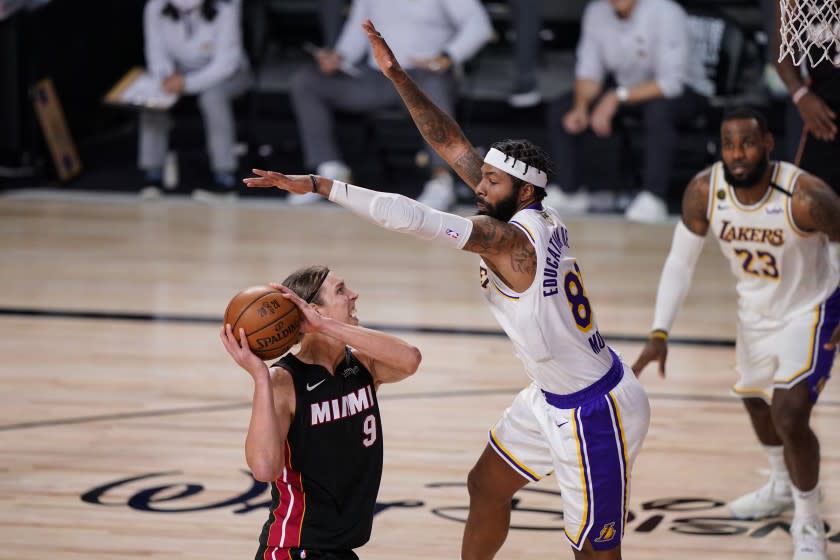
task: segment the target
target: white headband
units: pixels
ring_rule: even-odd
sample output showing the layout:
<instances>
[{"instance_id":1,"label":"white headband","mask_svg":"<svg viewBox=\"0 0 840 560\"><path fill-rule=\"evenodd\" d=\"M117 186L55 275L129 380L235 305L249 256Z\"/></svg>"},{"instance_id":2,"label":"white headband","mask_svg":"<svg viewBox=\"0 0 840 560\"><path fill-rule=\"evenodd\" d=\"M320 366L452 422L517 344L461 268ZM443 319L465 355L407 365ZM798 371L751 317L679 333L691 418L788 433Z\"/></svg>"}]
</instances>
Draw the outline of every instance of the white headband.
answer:
<instances>
[{"instance_id":1,"label":"white headband","mask_svg":"<svg viewBox=\"0 0 840 560\"><path fill-rule=\"evenodd\" d=\"M547 181L547 176L545 172L539 169L507 155L495 148L490 148L483 161L509 174L535 186L545 188Z\"/></svg>"}]
</instances>

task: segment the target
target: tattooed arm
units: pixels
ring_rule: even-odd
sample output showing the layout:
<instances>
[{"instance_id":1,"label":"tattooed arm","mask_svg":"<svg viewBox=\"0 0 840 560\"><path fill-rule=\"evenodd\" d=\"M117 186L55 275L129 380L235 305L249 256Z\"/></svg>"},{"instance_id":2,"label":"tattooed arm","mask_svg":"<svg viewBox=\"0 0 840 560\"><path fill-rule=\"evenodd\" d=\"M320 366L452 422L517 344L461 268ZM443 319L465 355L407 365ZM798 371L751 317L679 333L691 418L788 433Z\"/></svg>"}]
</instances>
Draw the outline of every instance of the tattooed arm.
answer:
<instances>
[{"instance_id":1,"label":"tattooed arm","mask_svg":"<svg viewBox=\"0 0 840 560\"><path fill-rule=\"evenodd\" d=\"M684 193L682 203L682 221L691 232L700 236L705 236L709 226L707 215L707 210L709 190L710 169L706 169L695 176L688 185Z\"/></svg>"},{"instance_id":2,"label":"tattooed arm","mask_svg":"<svg viewBox=\"0 0 840 560\"><path fill-rule=\"evenodd\" d=\"M464 246L463 250L479 254L487 265L511 288L520 292L528 288L534 280L536 273L536 252L534 247L522 230L510 224L488 216L475 216L470 218L473 225L468 241Z\"/></svg>"},{"instance_id":3,"label":"tattooed arm","mask_svg":"<svg viewBox=\"0 0 840 560\"><path fill-rule=\"evenodd\" d=\"M363 25L371 45L374 58L385 76L390 79L401 97L418 129L426 141L456 172L473 190L481 180L481 168L483 159L464 135L458 124L427 97L402 68L386 42L375 28L369 19Z\"/></svg>"},{"instance_id":4,"label":"tattooed arm","mask_svg":"<svg viewBox=\"0 0 840 560\"><path fill-rule=\"evenodd\" d=\"M808 174L802 174L798 180L791 201L793 218L796 226L805 231L817 231L825 233L831 241L840 242L840 199L827 184L815 176Z\"/></svg>"}]
</instances>

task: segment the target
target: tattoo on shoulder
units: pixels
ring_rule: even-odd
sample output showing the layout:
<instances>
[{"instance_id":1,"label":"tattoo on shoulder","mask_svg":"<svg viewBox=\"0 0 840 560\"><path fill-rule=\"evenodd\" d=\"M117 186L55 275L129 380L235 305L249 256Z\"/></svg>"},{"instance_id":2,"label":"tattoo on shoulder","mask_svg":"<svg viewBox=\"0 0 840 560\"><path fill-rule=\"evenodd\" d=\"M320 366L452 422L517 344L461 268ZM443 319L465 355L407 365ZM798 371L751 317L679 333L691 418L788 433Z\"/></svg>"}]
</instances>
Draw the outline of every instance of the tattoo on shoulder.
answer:
<instances>
[{"instance_id":1,"label":"tattoo on shoulder","mask_svg":"<svg viewBox=\"0 0 840 560\"><path fill-rule=\"evenodd\" d=\"M793 203L806 211L806 216L803 216L808 223L802 225L803 229L825 232L833 240L840 240L840 199L824 184L802 185L795 189L793 195Z\"/></svg>"},{"instance_id":2,"label":"tattoo on shoulder","mask_svg":"<svg viewBox=\"0 0 840 560\"><path fill-rule=\"evenodd\" d=\"M684 192L682 204L682 214L683 220L690 229L697 229L692 227L692 223L703 224L707 222L707 210L709 190L709 173L700 173L689 184Z\"/></svg>"},{"instance_id":3,"label":"tattoo on shoulder","mask_svg":"<svg viewBox=\"0 0 840 560\"><path fill-rule=\"evenodd\" d=\"M514 226L494 219L485 217L473 221L473 229L469 240L463 249L477 253L492 259L507 255L510 259L509 265L513 271L532 274L536 271L536 253L534 247L521 231Z\"/></svg>"}]
</instances>

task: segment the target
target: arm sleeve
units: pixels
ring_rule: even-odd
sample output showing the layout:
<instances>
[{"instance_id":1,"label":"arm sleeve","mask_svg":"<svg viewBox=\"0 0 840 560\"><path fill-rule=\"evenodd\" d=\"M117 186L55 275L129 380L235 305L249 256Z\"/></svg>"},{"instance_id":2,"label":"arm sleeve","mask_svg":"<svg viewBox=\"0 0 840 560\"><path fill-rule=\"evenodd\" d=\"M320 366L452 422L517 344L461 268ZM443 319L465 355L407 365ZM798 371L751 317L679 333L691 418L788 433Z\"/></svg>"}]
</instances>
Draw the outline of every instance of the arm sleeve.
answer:
<instances>
[{"instance_id":1,"label":"arm sleeve","mask_svg":"<svg viewBox=\"0 0 840 560\"><path fill-rule=\"evenodd\" d=\"M346 21L336 42L335 51L339 53L344 61L350 64L356 64L363 58L368 51L369 45L367 38L364 31L361 26L365 19L371 17L370 10L368 6L368 0L354 0L351 4L350 10Z\"/></svg>"},{"instance_id":2,"label":"arm sleeve","mask_svg":"<svg viewBox=\"0 0 840 560\"><path fill-rule=\"evenodd\" d=\"M144 51L146 66L149 73L158 78L162 79L170 75L174 72L174 63L165 51L159 31L162 23L162 18L161 13L162 7L159 2L151 1L146 4L144 11Z\"/></svg>"},{"instance_id":3,"label":"arm sleeve","mask_svg":"<svg viewBox=\"0 0 840 560\"><path fill-rule=\"evenodd\" d=\"M670 331L678 310L685 298L690 287L695 267L704 244L705 238L692 233L681 220L675 229L671 248L663 268L657 293L654 317L653 330L659 330Z\"/></svg>"},{"instance_id":4,"label":"arm sleeve","mask_svg":"<svg viewBox=\"0 0 840 560\"><path fill-rule=\"evenodd\" d=\"M207 65L200 69L186 74L184 78L186 93L194 94L202 91L220 82L234 74L238 68L244 56L241 32L241 0L235 0L229 4L219 4L219 12L217 16L220 20L219 36L216 41L213 57Z\"/></svg>"},{"instance_id":5,"label":"arm sleeve","mask_svg":"<svg viewBox=\"0 0 840 560\"><path fill-rule=\"evenodd\" d=\"M576 61L575 75L576 79L590 80L602 82L605 76L605 69L602 60L602 56L597 39L598 30L597 15L594 4L589 4L584 13L581 29L581 36L576 49Z\"/></svg>"},{"instance_id":6,"label":"arm sleeve","mask_svg":"<svg viewBox=\"0 0 840 560\"><path fill-rule=\"evenodd\" d=\"M666 98L677 97L682 94L687 78L687 67L690 54L689 49L690 30L686 14L679 6L675 6L662 14L660 23L656 27L659 37L657 44L654 73L656 82Z\"/></svg>"},{"instance_id":7,"label":"arm sleeve","mask_svg":"<svg viewBox=\"0 0 840 560\"><path fill-rule=\"evenodd\" d=\"M472 230L472 222L464 217L438 211L405 196L391 193L383 193L334 180L328 199L340 205L386 229L410 234L421 239L460 249L467 243Z\"/></svg>"},{"instance_id":8,"label":"arm sleeve","mask_svg":"<svg viewBox=\"0 0 840 560\"><path fill-rule=\"evenodd\" d=\"M469 59L476 54L487 41L492 37L493 31L489 16L481 3L477 0L444 0L441 4L455 25L456 33L445 47L444 50L455 63L461 63Z\"/></svg>"}]
</instances>

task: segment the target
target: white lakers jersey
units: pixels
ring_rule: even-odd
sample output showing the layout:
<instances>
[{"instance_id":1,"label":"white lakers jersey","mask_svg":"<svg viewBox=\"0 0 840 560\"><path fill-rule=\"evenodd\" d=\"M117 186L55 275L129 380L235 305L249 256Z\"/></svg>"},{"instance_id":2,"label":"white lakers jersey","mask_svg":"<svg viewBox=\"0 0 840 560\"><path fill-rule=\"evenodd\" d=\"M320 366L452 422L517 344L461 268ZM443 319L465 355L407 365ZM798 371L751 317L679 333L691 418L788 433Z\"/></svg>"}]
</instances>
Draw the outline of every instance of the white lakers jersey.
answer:
<instances>
[{"instance_id":1,"label":"white lakers jersey","mask_svg":"<svg viewBox=\"0 0 840 560\"><path fill-rule=\"evenodd\" d=\"M491 271L482 260L480 264L480 279L482 290L496 319L513 343L517 355L523 363L527 373L540 388L556 394L570 394L587 387L605 375L612 363L612 358L603 338L599 332L592 306L584 286L583 276L570 247L569 233L554 209L537 207L520 210L509 222L523 231L535 247L537 263L536 276L531 286L523 292L515 292Z\"/></svg>"},{"instance_id":2,"label":"white lakers jersey","mask_svg":"<svg viewBox=\"0 0 840 560\"><path fill-rule=\"evenodd\" d=\"M840 272L832 262L828 238L824 233L811 233L800 230L793 221L791 210L792 195L802 170L789 163L773 162L771 186L759 202L748 206L738 202L735 196L735 189L725 182L722 161L712 166L707 213L711 232L715 235L737 281L736 287L739 298L739 313L753 318L757 316L773 320L781 320L811 309L829 297L840 284Z\"/></svg>"}]
</instances>

